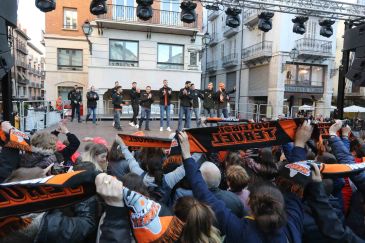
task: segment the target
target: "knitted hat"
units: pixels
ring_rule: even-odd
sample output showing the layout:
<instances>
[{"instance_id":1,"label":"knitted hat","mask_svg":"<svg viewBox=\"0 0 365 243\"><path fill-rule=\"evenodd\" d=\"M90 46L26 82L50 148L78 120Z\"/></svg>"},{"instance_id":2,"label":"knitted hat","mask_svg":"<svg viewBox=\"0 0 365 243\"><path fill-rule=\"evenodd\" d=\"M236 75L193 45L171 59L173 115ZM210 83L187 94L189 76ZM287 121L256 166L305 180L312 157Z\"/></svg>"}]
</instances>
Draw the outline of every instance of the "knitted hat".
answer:
<instances>
[{"instance_id":1,"label":"knitted hat","mask_svg":"<svg viewBox=\"0 0 365 243\"><path fill-rule=\"evenodd\" d=\"M165 207L151 200L136 192L132 191L125 187L124 186L123 191L124 200L127 207L131 210L130 214L131 224L135 238L138 243L156 242L163 243L174 242L179 239L183 229L183 223L177 217L172 215L170 211Z\"/></svg>"}]
</instances>

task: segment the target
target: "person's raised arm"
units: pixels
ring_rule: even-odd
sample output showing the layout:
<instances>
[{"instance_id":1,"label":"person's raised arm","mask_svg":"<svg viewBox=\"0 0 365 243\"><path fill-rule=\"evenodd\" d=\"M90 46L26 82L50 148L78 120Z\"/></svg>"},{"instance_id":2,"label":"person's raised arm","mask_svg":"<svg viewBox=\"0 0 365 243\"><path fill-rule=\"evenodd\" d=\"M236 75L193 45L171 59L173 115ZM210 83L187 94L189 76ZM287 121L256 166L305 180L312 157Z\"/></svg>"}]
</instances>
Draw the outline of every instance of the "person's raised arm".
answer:
<instances>
[{"instance_id":1,"label":"person's raised arm","mask_svg":"<svg viewBox=\"0 0 365 243\"><path fill-rule=\"evenodd\" d=\"M59 132L66 135L69 145L64 148L61 152L64 158L64 159L71 160L72 155L77 151L80 145L80 141L75 134L70 133L68 129L64 123L62 122L60 122L57 131Z\"/></svg>"},{"instance_id":2,"label":"person's raised arm","mask_svg":"<svg viewBox=\"0 0 365 243\"><path fill-rule=\"evenodd\" d=\"M305 146L306 142L310 139L313 131L313 128L310 121L309 120L305 120L302 125L297 128L295 136L294 146L290 153L286 154L285 155L288 161L290 162L294 162L306 160L306 153Z\"/></svg>"},{"instance_id":3,"label":"person's raised arm","mask_svg":"<svg viewBox=\"0 0 365 243\"><path fill-rule=\"evenodd\" d=\"M124 142L120 136L116 135L115 141L119 144L118 149L120 149L128 163L129 168L130 172L140 175L141 175L146 172L141 168L139 164L134 157L127 147Z\"/></svg>"},{"instance_id":4,"label":"person's raised arm","mask_svg":"<svg viewBox=\"0 0 365 243\"><path fill-rule=\"evenodd\" d=\"M245 232L247 223L245 219L240 219L227 209L224 203L216 198L209 190L199 170L196 162L191 157L190 151L190 147L187 134L184 132L179 132L178 138L180 142L183 160L186 173L186 176L192 187L194 197L210 206L216 215L220 230L222 234L226 234L228 239L244 239Z\"/></svg>"}]
</instances>

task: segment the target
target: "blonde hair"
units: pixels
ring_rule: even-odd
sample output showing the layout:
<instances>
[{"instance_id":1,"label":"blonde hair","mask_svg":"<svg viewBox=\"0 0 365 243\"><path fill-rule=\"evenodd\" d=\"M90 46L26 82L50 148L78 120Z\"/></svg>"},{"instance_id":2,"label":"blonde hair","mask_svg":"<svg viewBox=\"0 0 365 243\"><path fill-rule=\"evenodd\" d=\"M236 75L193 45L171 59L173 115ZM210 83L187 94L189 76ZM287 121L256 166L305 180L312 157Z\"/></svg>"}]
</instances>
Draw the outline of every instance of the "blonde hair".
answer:
<instances>
[{"instance_id":1,"label":"blonde hair","mask_svg":"<svg viewBox=\"0 0 365 243\"><path fill-rule=\"evenodd\" d=\"M96 156L100 155L101 154L106 153L108 152L108 148L104 145L102 144L92 144L88 150L82 154L82 161L85 162L92 162L95 166L97 170L101 171L105 171L106 170L102 168L96 160Z\"/></svg>"},{"instance_id":2,"label":"blonde hair","mask_svg":"<svg viewBox=\"0 0 365 243\"><path fill-rule=\"evenodd\" d=\"M30 142L32 146L38 148L46 150L52 150L52 152L54 152L56 151L56 147L57 137L47 132L36 132L32 137Z\"/></svg>"}]
</instances>

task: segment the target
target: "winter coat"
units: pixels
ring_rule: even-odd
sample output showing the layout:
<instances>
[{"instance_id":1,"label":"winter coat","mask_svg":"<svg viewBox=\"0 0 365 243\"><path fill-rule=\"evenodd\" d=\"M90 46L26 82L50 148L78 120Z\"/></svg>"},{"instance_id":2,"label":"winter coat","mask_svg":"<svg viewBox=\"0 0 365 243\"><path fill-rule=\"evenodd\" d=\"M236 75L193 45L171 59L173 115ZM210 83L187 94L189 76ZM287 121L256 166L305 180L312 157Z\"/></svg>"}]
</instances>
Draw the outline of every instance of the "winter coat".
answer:
<instances>
[{"instance_id":1,"label":"winter coat","mask_svg":"<svg viewBox=\"0 0 365 243\"><path fill-rule=\"evenodd\" d=\"M73 134L69 132L69 133L66 134L67 140L69 144L63 149L62 150L57 152L58 154L59 152L62 156L63 161L57 161L60 162L64 162L67 164L68 164L72 161L72 157L78 149L80 145L80 141L75 134ZM59 134L59 132L58 131L53 131L52 134L54 134L57 138Z\"/></svg>"},{"instance_id":2,"label":"winter coat","mask_svg":"<svg viewBox=\"0 0 365 243\"><path fill-rule=\"evenodd\" d=\"M201 92L201 96L200 97L204 100L203 105L204 108L207 109L214 109L215 102L216 98L216 95L214 91L213 90L205 89L205 90Z\"/></svg>"},{"instance_id":3,"label":"winter coat","mask_svg":"<svg viewBox=\"0 0 365 243\"><path fill-rule=\"evenodd\" d=\"M76 104L80 104L82 101L82 95L80 91L72 90L68 93L68 98L71 102L71 104L76 105Z\"/></svg>"},{"instance_id":4,"label":"winter coat","mask_svg":"<svg viewBox=\"0 0 365 243\"><path fill-rule=\"evenodd\" d=\"M71 212L67 213L62 209L54 209L47 212L42 219L39 232L34 243L46 243L50 242L55 243L75 243L90 242L87 238L94 234L97 228L97 202L96 195L90 198L69 208Z\"/></svg>"},{"instance_id":5,"label":"winter coat","mask_svg":"<svg viewBox=\"0 0 365 243\"><path fill-rule=\"evenodd\" d=\"M196 90L191 90L192 97L193 97L192 101L193 105L193 108L199 108L199 101L200 91L195 89Z\"/></svg>"},{"instance_id":6,"label":"winter coat","mask_svg":"<svg viewBox=\"0 0 365 243\"><path fill-rule=\"evenodd\" d=\"M55 151L42 149L43 148L32 147L32 152L28 152L22 155L20 160L19 167L30 168L35 167L46 168L53 163L58 165L58 161L55 154Z\"/></svg>"},{"instance_id":7,"label":"winter coat","mask_svg":"<svg viewBox=\"0 0 365 243\"><path fill-rule=\"evenodd\" d=\"M218 106L218 110L219 109L227 108L227 104L229 100L228 97L229 94L235 93L235 89L234 89L230 91L226 91L225 89L221 89L223 90L221 91L218 90L216 94L216 98Z\"/></svg>"},{"instance_id":8,"label":"winter coat","mask_svg":"<svg viewBox=\"0 0 365 243\"><path fill-rule=\"evenodd\" d=\"M193 96L191 90L188 88L182 88L184 89L180 89L179 96L180 101L180 105L183 107L192 107L192 102ZM187 94L186 95L182 92L185 90L186 90Z\"/></svg>"},{"instance_id":9,"label":"winter coat","mask_svg":"<svg viewBox=\"0 0 365 243\"><path fill-rule=\"evenodd\" d=\"M1 148L0 157L0 183L4 181L5 179L9 177L13 170L17 169L19 166L20 157L19 150L17 149L16 149L4 147Z\"/></svg>"},{"instance_id":10,"label":"winter coat","mask_svg":"<svg viewBox=\"0 0 365 243\"><path fill-rule=\"evenodd\" d=\"M303 220L303 211L302 204L299 198L292 194L288 194L284 196L285 200L285 208L287 215L287 224L272 234L266 234L260 231L257 226L254 219L247 218L241 219L236 216L228 209L227 209L223 201L217 199L208 189L199 170L198 166L192 158L188 158L184 163L187 178L191 185L193 190L194 197L210 206L215 213L221 234L226 235L226 242L253 242L258 243L262 242L273 243L301 243Z\"/></svg>"},{"instance_id":11,"label":"winter coat","mask_svg":"<svg viewBox=\"0 0 365 243\"><path fill-rule=\"evenodd\" d=\"M226 207L227 208L234 214L239 218L242 218L246 215L244 207L238 196L233 193L229 191L222 190L218 188L210 188L210 190L217 199L223 201Z\"/></svg>"},{"instance_id":12,"label":"winter coat","mask_svg":"<svg viewBox=\"0 0 365 243\"><path fill-rule=\"evenodd\" d=\"M130 91L131 105L134 106L138 106L140 101L140 98L141 94L136 91L136 88L132 88Z\"/></svg>"},{"instance_id":13,"label":"winter coat","mask_svg":"<svg viewBox=\"0 0 365 243\"><path fill-rule=\"evenodd\" d=\"M154 101L153 98L152 93L143 92L141 95L141 99L140 104L143 108L151 109L151 105L152 105ZM151 98L148 98L149 94L151 94Z\"/></svg>"},{"instance_id":14,"label":"winter coat","mask_svg":"<svg viewBox=\"0 0 365 243\"><path fill-rule=\"evenodd\" d=\"M125 104L125 102L123 100L123 96L122 94L114 93L112 97L112 103L114 107L114 109L122 109L121 104Z\"/></svg>"},{"instance_id":15,"label":"winter coat","mask_svg":"<svg viewBox=\"0 0 365 243\"><path fill-rule=\"evenodd\" d=\"M87 108L96 108L97 106L97 101L99 100L99 96L96 92L92 91L88 91L86 96L87 98Z\"/></svg>"},{"instance_id":16,"label":"winter coat","mask_svg":"<svg viewBox=\"0 0 365 243\"><path fill-rule=\"evenodd\" d=\"M165 95L167 100L167 105L170 105L171 104L172 90L170 87L163 87L159 89L160 105L165 105ZM165 94L164 96L164 92L165 90ZM170 95L169 93L170 91Z\"/></svg>"},{"instance_id":17,"label":"winter coat","mask_svg":"<svg viewBox=\"0 0 365 243\"><path fill-rule=\"evenodd\" d=\"M109 161L108 164L107 173L110 175L114 176L119 180L121 180L123 176L129 173L129 165L127 161L126 160L122 160L120 161Z\"/></svg>"}]
</instances>

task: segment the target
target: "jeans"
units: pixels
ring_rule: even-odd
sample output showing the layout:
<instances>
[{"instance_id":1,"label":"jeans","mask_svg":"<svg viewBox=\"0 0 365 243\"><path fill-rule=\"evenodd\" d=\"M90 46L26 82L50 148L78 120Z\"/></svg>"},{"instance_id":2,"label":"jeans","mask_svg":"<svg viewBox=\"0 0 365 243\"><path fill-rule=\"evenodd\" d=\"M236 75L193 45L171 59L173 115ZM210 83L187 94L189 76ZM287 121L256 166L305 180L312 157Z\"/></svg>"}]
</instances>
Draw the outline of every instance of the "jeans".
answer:
<instances>
[{"instance_id":1,"label":"jeans","mask_svg":"<svg viewBox=\"0 0 365 243\"><path fill-rule=\"evenodd\" d=\"M142 107L141 110L141 117L139 121L139 126L141 129L143 121L146 120L146 122L145 129L149 129L149 124L151 112L151 109Z\"/></svg>"},{"instance_id":2,"label":"jeans","mask_svg":"<svg viewBox=\"0 0 365 243\"><path fill-rule=\"evenodd\" d=\"M184 128L190 128L191 118L191 108L189 107L185 107L181 106L180 109L179 113L178 130L181 131L182 129L182 121L184 114L185 116L185 121Z\"/></svg>"},{"instance_id":3,"label":"jeans","mask_svg":"<svg viewBox=\"0 0 365 243\"><path fill-rule=\"evenodd\" d=\"M80 113L80 104L76 104L72 103L71 105L72 111L71 120L73 120L75 116L75 111L76 111L78 119L79 122L81 120Z\"/></svg>"},{"instance_id":4,"label":"jeans","mask_svg":"<svg viewBox=\"0 0 365 243\"><path fill-rule=\"evenodd\" d=\"M96 122L96 108L91 108L89 107L87 112L86 121L88 121L91 114L92 112L92 117L94 125Z\"/></svg>"},{"instance_id":5,"label":"jeans","mask_svg":"<svg viewBox=\"0 0 365 243\"><path fill-rule=\"evenodd\" d=\"M198 108L193 108L193 111L195 115L196 121L197 128L198 127L200 127L200 109Z\"/></svg>"},{"instance_id":6,"label":"jeans","mask_svg":"<svg viewBox=\"0 0 365 243\"><path fill-rule=\"evenodd\" d=\"M165 105L160 105L160 127L163 127L164 113L166 110L166 126L169 127L170 127L170 105L164 106Z\"/></svg>"},{"instance_id":7,"label":"jeans","mask_svg":"<svg viewBox=\"0 0 365 243\"><path fill-rule=\"evenodd\" d=\"M205 108L204 109L204 115L206 118L209 117L213 117L214 115L214 109L210 108L209 109Z\"/></svg>"},{"instance_id":8,"label":"jeans","mask_svg":"<svg viewBox=\"0 0 365 243\"><path fill-rule=\"evenodd\" d=\"M117 129L121 128L120 120L120 116L122 112L121 108L120 110L114 109L114 127Z\"/></svg>"},{"instance_id":9,"label":"jeans","mask_svg":"<svg viewBox=\"0 0 365 243\"><path fill-rule=\"evenodd\" d=\"M217 112L217 117L220 118L221 118L222 112L224 117L224 118L228 118L228 109L226 108L221 108L223 109L218 109Z\"/></svg>"},{"instance_id":10,"label":"jeans","mask_svg":"<svg viewBox=\"0 0 365 243\"><path fill-rule=\"evenodd\" d=\"M139 105L137 104L132 104L133 116L131 120L131 122L133 122L135 126L137 123L137 118L139 111Z\"/></svg>"}]
</instances>

